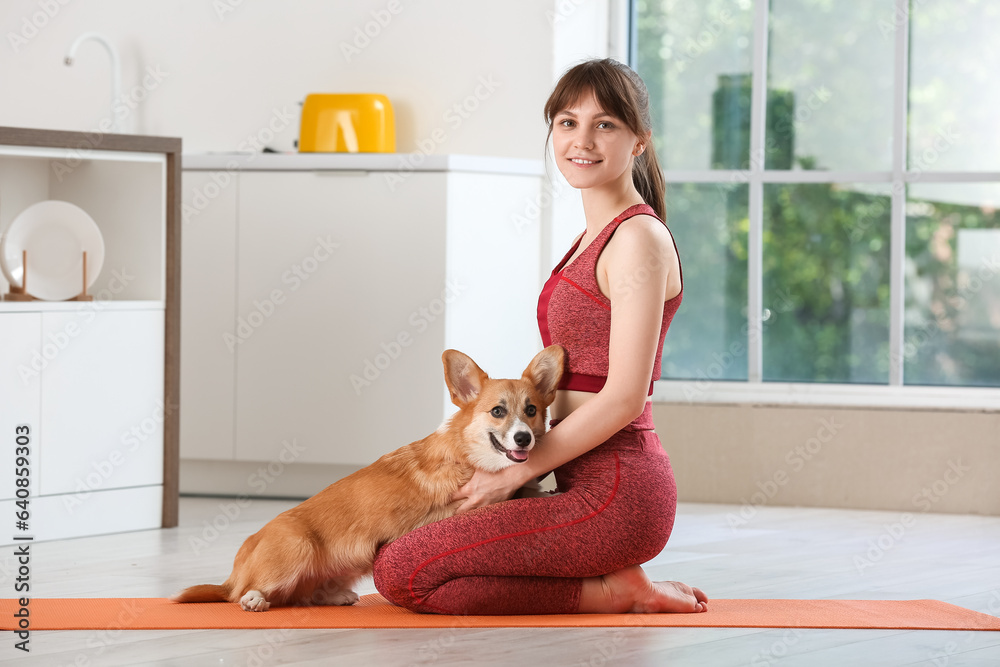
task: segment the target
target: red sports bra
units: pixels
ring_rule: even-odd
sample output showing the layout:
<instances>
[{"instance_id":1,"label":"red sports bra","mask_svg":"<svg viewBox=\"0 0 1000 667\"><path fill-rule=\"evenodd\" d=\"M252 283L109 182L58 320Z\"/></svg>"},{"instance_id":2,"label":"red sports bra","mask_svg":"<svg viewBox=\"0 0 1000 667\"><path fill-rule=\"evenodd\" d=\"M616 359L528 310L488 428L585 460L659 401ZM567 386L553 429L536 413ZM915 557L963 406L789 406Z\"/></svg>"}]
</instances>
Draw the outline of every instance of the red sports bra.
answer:
<instances>
[{"instance_id":1,"label":"red sports bra","mask_svg":"<svg viewBox=\"0 0 1000 667\"><path fill-rule=\"evenodd\" d=\"M582 238L577 241L554 270L542 289L538 302L537 315L542 341L545 346L559 343L567 352L566 367L559 388L592 392L600 392L607 380L611 322L611 301L601 293L596 278L596 265L598 258L618 226L627 219L644 213L660 219L648 204L638 204L628 208L605 227L602 231L573 262L566 266L568 260L577 249ZM664 304L658 347L651 373L649 396L653 391L653 381L660 377L663 342L670 324L681 302L683 293L683 274L681 270L681 292Z\"/></svg>"}]
</instances>

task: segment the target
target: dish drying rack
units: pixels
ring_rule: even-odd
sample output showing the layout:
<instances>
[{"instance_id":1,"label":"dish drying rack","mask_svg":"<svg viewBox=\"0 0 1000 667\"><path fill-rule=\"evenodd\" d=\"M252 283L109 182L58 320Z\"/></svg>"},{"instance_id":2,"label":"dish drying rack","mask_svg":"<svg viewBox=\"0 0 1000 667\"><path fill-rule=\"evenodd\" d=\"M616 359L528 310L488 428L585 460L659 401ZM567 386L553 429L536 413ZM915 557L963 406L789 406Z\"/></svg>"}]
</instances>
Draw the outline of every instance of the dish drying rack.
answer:
<instances>
[{"instance_id":1,"label":"dish drying rack","mask_svg":"<svg viewBox=\"0 0 1000 667\"><path fill-rule=\"evenodd\" d=\"M11 284L8 294L3 295L4 300L9 301L38 301L39 299L27 293L26 289L28 282L28 267L27 250L22 250L22 278L20 286ZM81 293L63 301L93 301L93 296L87 293L87 252L82 250L82 289Z\"/></svg>"}]
</instances>

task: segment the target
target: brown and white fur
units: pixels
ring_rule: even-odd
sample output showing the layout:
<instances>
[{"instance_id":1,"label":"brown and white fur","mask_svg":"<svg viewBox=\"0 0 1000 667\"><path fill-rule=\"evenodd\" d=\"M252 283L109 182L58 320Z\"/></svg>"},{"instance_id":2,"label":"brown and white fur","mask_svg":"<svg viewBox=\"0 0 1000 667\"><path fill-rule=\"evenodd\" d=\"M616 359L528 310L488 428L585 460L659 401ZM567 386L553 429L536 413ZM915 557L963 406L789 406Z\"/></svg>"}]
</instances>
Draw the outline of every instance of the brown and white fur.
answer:
<instances>
[{"instance_id":1,"label":"brown and white fur","mask_svg":"<svg viewBox=\"0 0 1000 667\"><path fill-rule=\"evenodd\" d=\"M490 379L470 357L451 349L442 354L446 381L453 403L461 408L430 435L383 456L369 466L338 481L297 506L277 516L245 541L236 556L232 573L222 585L205 584L189 587L170 598L177 602L232 601L249 611L265 611L272 605L350 605L359 599L351 589L356 580L370 573L378 548L421 526L452 516L462 501L452 501L453 494L471 478L475 470L496 471L524 461L546 428L546 410L553 400L564 367L564 350L552 345L537 354L518 380Z\"/></svg>"}]
</instances>

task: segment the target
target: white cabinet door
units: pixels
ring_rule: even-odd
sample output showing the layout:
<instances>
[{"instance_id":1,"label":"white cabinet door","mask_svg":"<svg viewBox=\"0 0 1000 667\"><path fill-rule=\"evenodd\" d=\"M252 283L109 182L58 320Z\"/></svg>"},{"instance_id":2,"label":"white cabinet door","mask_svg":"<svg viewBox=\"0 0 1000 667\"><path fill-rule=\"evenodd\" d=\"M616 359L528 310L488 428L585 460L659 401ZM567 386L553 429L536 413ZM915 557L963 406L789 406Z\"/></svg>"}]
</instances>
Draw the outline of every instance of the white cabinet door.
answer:
<instances>
[{"instance_id":1,"label":"white cabinet door","mask_svg":"<svg viewBox=\"0 0 1000 667\"><path fill-rule=\"evenodd\" d=\"M449 307L445 346L456 348L469 355L492 377L519 377L541 346L536 317L537 300L540 291L541 231L539 222L524 215L540 202L539 177L456 172L448 174L448 243L447 274L458 296ZM551 268L543 270L546 278Z\"/></svg>"},{"instance_id":2,"label":"white cabinet door","mask_svg":"<svg viewBox=\"0 0 1000 667\"><path fill-rule=\"evenodd\" d=\"M163 493L162 486L142 486L91 492L88 496L78 498L76 494L51 496L33 497L29 506L31 513L30 533L37 542L161 528ZM17 507L14 500L0 501L0 515L12 518ZM0 532L0 546L16 544L9 532Z\"/></svg>"},{"instance_id":3,"label":"white cabinet door","mask_svg":"<svg viewBox=\"0 0 1000 667\"><path fill-rule=\"evenodd\" d=\"M445 278L445 174L429 172L407 174L405 185L391 194L384 173L304 172L245 172L240 177L239 225L236 450L237 459L367 464L384 453L431 433L442 419L444 305L449 296Z\"/></svg>"},{"instance_id":4,"label":"white cabinet door","mask_svg":"<svg viewBox=\"0 0 1000 667\"><path fill-rule=\"evenodd\" d=\"M72 493L75 499L85 502L89 492L132 486L162 484L163 462L164 314L162 310L101 310L98 302L77 312L50 312L42 313L41 340L55 341L59 349L42 374L41 403L41 495Z\"/></svg>"},{"instance_id":5,"label":"white cabinet door","mask_svg":"<svg viewBox=\"0 0 1000 667\"><path fill-rule=\"evenodd\" d=\"M235 375L236 291L236 247L238 175L225 172L185 171L183 178L183 212L181 289L180 456L187 459L233 459L235 455L233 418L235 407L234 379Z\"/></svg>"},{"instance_id":6,"label":"white cabinet door","mask_svg":"<svg viewBox=\"0 0 1000 667\"><path fill-rule=\"evenodd\" d=\"M15 428L23 423L30 428L30 493L38 493L39 476L40 410L40 378L47 360L43 349L41 333L41 315L37 313L2 313L0 317L0 450L4 459L0 463L0 499L14 498L15 493L14 456Z\"/></svg>"}]
</instances>

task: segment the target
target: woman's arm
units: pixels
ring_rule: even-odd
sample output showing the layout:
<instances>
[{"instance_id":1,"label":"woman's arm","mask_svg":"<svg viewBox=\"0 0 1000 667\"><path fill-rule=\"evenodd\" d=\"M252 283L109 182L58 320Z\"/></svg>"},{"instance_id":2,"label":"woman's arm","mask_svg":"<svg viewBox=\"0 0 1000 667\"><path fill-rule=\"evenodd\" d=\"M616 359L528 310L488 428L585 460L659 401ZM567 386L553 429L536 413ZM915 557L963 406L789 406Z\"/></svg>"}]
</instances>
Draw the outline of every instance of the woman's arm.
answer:
<instances>
[{"instance_id":1,"label":"woman's arm","mask_svg":"<svg viewBox=\"0 0 1000 667\"><path fill-rule=\"evenodd\" d=\"M667 277L677 268L677 258L668 230L657 220L649 216L637 216L620 225L601 256L605 276L598 275L599 284L606 281L612 304L608 379L603 389L550 430L532 452L527 462L506 468L498 473L477 473L454 497L468 499L458 510L463 511L506 499L526 482L540 476L596 447L641 414L644 408L659 339Z\"/></svg>"}]
</instances>

